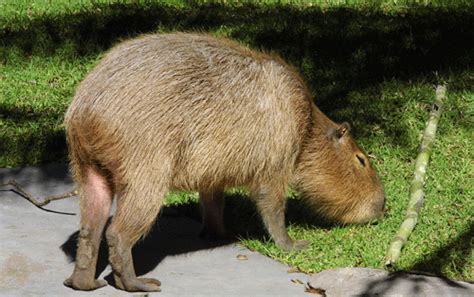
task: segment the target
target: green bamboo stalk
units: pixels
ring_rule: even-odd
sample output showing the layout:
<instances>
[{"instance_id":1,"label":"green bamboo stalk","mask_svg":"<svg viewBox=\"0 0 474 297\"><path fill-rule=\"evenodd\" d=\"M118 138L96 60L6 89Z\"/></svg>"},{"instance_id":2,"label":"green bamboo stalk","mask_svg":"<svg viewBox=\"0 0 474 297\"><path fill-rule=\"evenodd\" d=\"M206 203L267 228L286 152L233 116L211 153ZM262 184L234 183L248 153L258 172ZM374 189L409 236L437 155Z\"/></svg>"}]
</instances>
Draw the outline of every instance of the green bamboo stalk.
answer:
<instances>
[{"instance_id":1,"label":"green bamboo stalk","mask_svg":"<svg viewBox=\"0 0 474 297\"><path fill-rule=\"evenodd\" d=\"M445 98L446 88L445 84L436 87L436 95L429 117L415 165L414 177L411 183L410 192L410 197L404 221L402 223L397 233L392 240L387 252L385 259L385 267L389 269L394 267L401 254L401 250L417 223L418 217L424 201L424 193L423 189L426 171L433 143L435 139L437 127L441 112L442 105Z\"/></svg>"}]
</instances>

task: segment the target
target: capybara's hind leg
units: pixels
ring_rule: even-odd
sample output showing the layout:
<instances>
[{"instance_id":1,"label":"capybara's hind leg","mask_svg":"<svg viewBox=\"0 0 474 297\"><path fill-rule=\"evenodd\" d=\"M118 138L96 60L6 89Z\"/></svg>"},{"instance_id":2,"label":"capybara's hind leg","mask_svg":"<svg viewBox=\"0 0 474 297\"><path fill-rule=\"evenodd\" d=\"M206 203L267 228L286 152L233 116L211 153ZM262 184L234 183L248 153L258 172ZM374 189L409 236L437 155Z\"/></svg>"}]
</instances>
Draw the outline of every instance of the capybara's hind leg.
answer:
<instances>
[{"instance_id":1,"label":"capybara's hind leg","mask_svg":"<svg viewBox=\"0 0 474 297\"><path fill-rule=\"evenodd\" d=\"M285 223L285 203L286 205L285 189L279 186L267 185L264 185L251 189L251 195L256 201L257 206L266 227L271 237L280 248L287 251L304 249L308 245L308 241L300 240L296 241L290 238L287 231Z\"/></svg>"},{"instance_id":2,"label":"capybara's hind leg","mask_svg":"<svg viewBox=\"0 0 474 297\"><path fill-rule=\"evenodd\" d=\"M106 232L107 241L109 246L109 261L112 267L114 278L118 288L131 292L142 291L146 292L151 291L160 291L161 284L158 280L150 278L137 278L134 267L131 250L134 244L147 233L153 224L160 209L166 191L164 188L157 190L157 184L151 183L145 187L127 186L124 192L117 197L117 210Z\"/></svg>"},{"instance_id":3,"label":"capybara's hind leg","mask_svg":"<svg viewBox=\"0 0 474 297\"><path fill-rule=\"evenodd\" d=\"M65 280L64 284L69 287L79 290L93 290L105 286L107 283L103 280L99 280L95 279L97 258L104 227L107 221L110 211L112 201L113 193L105 177L97 169L90 167L85 167L82 171L77 173L81 175L81 181L78 185L79 187L81 215L81 225L79 233L77 253L75 267L74 271L71 277Z\"/></svg>"},{"instance_id":4,"label":"capybara's hind leg","mask_svg":"<svg viewBox=\"0 0 474 297\"><path fill-rule=\"evenodd\" d=\"M224 192L221 190L215 190L217 191L205 192L199 192L201 214L202 218L202 228L200 236L203 237L213 239L226 239L228 236L225 229L224 222L224 207L225 203L224 196Z\"/></svg>"}]
</instances>

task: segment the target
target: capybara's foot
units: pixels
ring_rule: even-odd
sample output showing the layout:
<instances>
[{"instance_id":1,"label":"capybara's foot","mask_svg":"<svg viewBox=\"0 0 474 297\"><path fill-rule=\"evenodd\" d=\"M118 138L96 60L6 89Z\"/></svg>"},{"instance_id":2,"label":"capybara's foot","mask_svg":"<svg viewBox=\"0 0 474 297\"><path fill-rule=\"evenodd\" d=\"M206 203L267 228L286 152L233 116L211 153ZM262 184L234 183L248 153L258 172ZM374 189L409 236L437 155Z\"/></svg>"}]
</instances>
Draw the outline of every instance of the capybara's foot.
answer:
<instances>
[{"instance_id":1,"label":"capybara's foot","mask_svg":"<svg viewBox=\"0 0 474 297\"><path fill-rule=\"evenodd\" d=\"M138 278L134 277L136 278L132 278L122 281L123 280L116 281L116 284L118 288L126 291L133 292L157 292L161 291L160 286L161 286L161 282L159 280L151 278Z\"/></svg>"},{"instance_id":2,"label":"capybara's foot","mask_svg":"<svg viewBox=\"0 0 474 297\"><path fill-rule=\"evenodd\" d=\"M71 289L78 290L89 291L97 289L103 287L107 285L107 282L104 280L92 279L86 279L88 280L78 277L74 277L74 275L64 281L63 284L68 287L73 288Z\"/></svg>"},{"instance_id":3,"label":"capybara's foot","mask_svg":"<svg viewBox=\"0 0 474 297\"><path fill-rule=\"evenodd\" d=\"M287 240L283 242L276 242L277 246L286 251L297 251L302 250L308 247L309 245L309 241L305 240L295 240L297 241L291 240Z\"/></svg>"}]
</instances>

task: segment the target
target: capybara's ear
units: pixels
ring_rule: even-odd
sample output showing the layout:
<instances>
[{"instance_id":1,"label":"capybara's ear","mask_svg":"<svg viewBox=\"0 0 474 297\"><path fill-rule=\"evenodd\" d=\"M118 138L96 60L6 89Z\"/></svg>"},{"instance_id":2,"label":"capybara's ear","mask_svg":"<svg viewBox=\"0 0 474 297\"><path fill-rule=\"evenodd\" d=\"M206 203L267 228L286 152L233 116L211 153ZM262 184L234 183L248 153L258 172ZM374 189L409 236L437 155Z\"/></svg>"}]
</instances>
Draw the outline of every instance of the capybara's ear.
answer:
<instances>
[{"instance_id":1,"label":"capybara's ear","mask_svg":"<svg viewBox=\"0 0 474 297\"><path fill-rule=\"evenodd\" d=\"M345 122L344 122L341 124L336 128L331 128L329 131L329 137L335 141L339 140L340 139L350 131L350 127L349 123Z\"/></svg>"},{"instance_id":2,"label":"capybara's ear","mask_svg":"<svg viewBox=\"0 0 474 297\"><path fill-rule=\"evenodd\" d=\"M339 130L340 137L341 137L345 135L346 135L346 133L350 132L350 127L349 123L345 122L344 122L339 126L338 130Z\"/></svg>"}]
</instances>

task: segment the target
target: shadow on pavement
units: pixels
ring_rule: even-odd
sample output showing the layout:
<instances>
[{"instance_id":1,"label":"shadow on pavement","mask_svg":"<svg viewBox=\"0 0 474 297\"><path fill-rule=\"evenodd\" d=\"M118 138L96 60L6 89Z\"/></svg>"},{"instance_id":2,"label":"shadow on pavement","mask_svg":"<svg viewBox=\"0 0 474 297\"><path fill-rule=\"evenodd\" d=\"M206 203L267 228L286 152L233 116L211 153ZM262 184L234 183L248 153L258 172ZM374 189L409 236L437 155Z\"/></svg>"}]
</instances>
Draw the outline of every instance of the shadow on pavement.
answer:
<instances>
[{"instance_id":1,"label":"shadow on pavement","mask_svg":"<svg viewBox=\"0 0 474 297\"><path fill-rule=\"evenodd\" d=\"M132 251L136 275L142 275L154 270L166 256L178 255L201 250L215 248L236 242L238 238L266 240L268 235L254 204L249 198L242 194L226 194L226 202L224 214L226 228L233 239L225 240L212 240L204 239L199 236L201 228L199 206L195 203L186 204L174 207L163 207L150 234L135 246ZM302 224L318 226L320 228L329 228L330 224L322 221L312 215L301 201L295 201L291 199L288 204L287 224ZM71 262L75 262L79 230L70 235L61 248ZM96 278L105 270L108 264L108 252L107 243L104 236L100 249L96 272ZM109 283L113 283L113 275L107 275L106 279Z\"/></svg>"},{"instance_id":2,"label":"shadow on pavement","mask_svg":"<svg viewBox=\"0 0 474 297\"><path fill-rule=\"evenodd\" d=\"M138 276L148 273L158 266L161 261L167 256L183 254L195 251L220 247L234 242L234 240L207 240L199 237L201 226L200 222L189 217L178 208L166 207L161 212L152 230L148 236L134 246L132 250L135 271ZM70 235L67 241L61 245L61 248L71 262L75 261L77 249L77 242L79 230ZM99 277L101 273L105 270L108 264L108 250L105 236L101 243L96 271L96 277ZM111 273L104 278L113 285L113 278Z\"/></svg>"},{"instance_id":3,"label":"shadow on pavement","mask_svg":"<svg viewBox=\"0 0 474 297\"><path fill-rule=\"evenodd\" d=\"M4 182L8 179L14 179L26 186L35 182L39 182L39 184L46 183L46 184L55 183L59 181L63 183L72 184L72 180L69 172L67 163L48 163L50 164L45 164L38 167L29 167L3 168L0 171L0 182Z\"/></svg>"},{"instance_id":4,"label":"shadow on pavement","mask_svg":"<svg viewBox=\"0 0 474 297\"><path fill-rule=\"evenodd\" d=\"M419 296L419 295L427 292L427 287L431 281L427 280L426 276L431 276L433 275L415 274L409 274L405 272L396 272L387 276L368 283L364 291L360 296L384 296L398 291L393 289L396 286L400 286L401 283L404 283L404 291L411 296ZM453 289L457 289L456 292L461 292L465 290L467 296L471 291L471 289L459 283L443 277L436 278L443 283L443 288Z\"/></svg>"}]
</instances>

